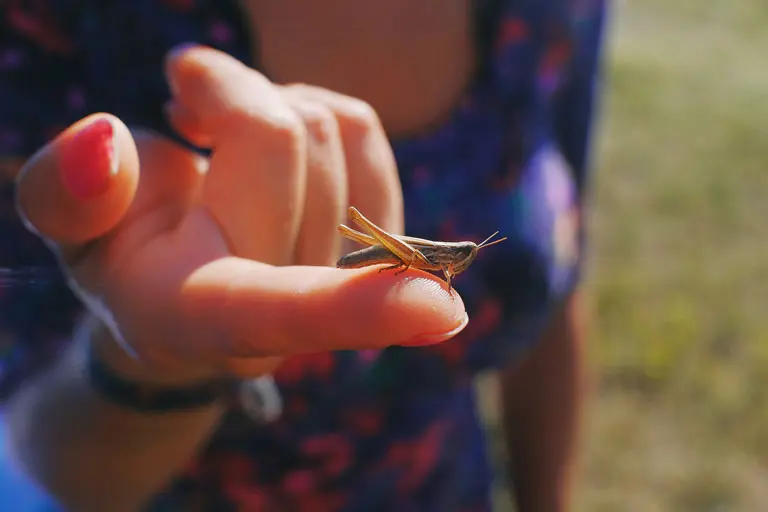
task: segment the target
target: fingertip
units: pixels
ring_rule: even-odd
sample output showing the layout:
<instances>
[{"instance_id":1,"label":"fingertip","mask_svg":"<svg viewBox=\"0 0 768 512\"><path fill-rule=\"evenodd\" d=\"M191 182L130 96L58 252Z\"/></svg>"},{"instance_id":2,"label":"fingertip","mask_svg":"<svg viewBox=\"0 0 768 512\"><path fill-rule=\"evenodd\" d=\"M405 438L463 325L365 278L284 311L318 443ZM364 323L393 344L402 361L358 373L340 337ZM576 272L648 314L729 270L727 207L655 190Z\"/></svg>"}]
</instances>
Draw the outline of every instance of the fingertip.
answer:
<instances>
[{"instance_id":1,"label":"fingertip","mask_svg":"<svg viewBox=\"0 0 768 512\"><path fill-rule=\"evenodd\" d=\"M265 78L254 72L238 59L222 51L206 46L192 44L180 46L168 53L165 64L165 73L174 101L195 117L200 126L204 126L207 132L216 132L215 126L224 119L233 120L227 116L233 108L252 105L256 98L270 93L265 90L256 90L257 87L270 84ZM271 92L273 96L277 97L277 93Z\"/></svg>"},{"instance_id":2,"label":"fingertip","mask_svg":"<svg viewBox=\"0 0 768 512\"><path fill-rule=\"evenodd\" d=\"M381 321L385 325L401 324L408 336L402 335L399 342L392 344L407 345L420 345L435 344L450 339L464 329L468 321L466 309L462 299L454 289L449 290L446 282L436 276L420 270L410 270L400 276L391 271L388 275L379 274L379 268L365 269L364 279L369 280L374 287L392 286L386 303L392 307L392 312ZM385 275L385 281L381 282L381 275Z\"/></svg>"},{"instance_id":3,"label":"fingertip","mask_svg":"<svg viewBox=\"0 0 768 512\"><path fill-rule=\"evenodd\" d=\"M117 223L129 205L138 185L138 156L129 129L117 118L109 114L97 113L82 119L68 128L28 160L17 177L17 210L32 231L58 242L81 243L102 235Z\"/></svg>"},{"instance_id":4,"label":"fingertip","mask_svg":"<svg viewBox=\"0 0 768 512\"><path fill-rule=\"evenodd\" d=\"M184 102L185 92L188 87L182 87L189 78L201 75L212 67L230 64L242 65L242 63L230 55L210 47L194 43L184 43L173 48L166 54L165 65L165 73L171 93L176 100Z\"/></svg>"},{"instance_id":5,"label":"fingertip","mask_svg":"<svg viewBox=\"0 0 768 512\"><path fill-rule=\"evenodd\" d=\"M429 273L413 269L401 274L390 271L380 272L381 267L370 267L359 269L329 269L324 282L310 283L311 289L305 294L306 300L301 312L311 330L327 333L323 341L329 350L346 349L379 348L394 345L424 345L442 342L458 334L467 323L467 314L461 297L454 291L449 292L444 281Z\"/></svg>"},{"instance_id":6,"label":"fingertip","mask_svg":"<svg viewBox=\"0 0 768 512\"><path fill-rule=\"evenodd\" d=\"M165 65L165 70L167 74L172 74L185 65L198 63L207 64L218 62L223 62L236 63L241 66L244 64L228 53L197 43L190 42L180 44L174 47L166 54Z\"/></svg>"},{"instance_id":7,"label":"fingertip","mask_svg":"<svg viewBox=\"0 0 768 512\"><path fill-rule=\"evenodd\" d=\"M175 45L166 55L164 68L167 81L172 94L175 98L179 94L178 75L178 68L180 63L189 53L193 49L202 47L199 44L190 42Z\"/></svg>"}]
</instances>

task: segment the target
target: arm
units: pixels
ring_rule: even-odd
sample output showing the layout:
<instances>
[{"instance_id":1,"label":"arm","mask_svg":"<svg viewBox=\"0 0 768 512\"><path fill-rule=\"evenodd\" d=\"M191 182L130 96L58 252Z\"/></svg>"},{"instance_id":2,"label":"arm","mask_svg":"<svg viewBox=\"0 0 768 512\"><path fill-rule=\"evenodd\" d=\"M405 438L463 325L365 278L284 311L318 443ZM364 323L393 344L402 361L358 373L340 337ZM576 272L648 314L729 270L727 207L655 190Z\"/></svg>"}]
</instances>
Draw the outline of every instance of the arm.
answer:
<instances>
[{"instance_id":1,"label":"arm","mask_svg":"<svg viewBox=\"0 0 768 512\"><path fill-rule=\"evenodd\" d=\"M569 508L572 477L585 391L583 296L577 283L562 300L539 340L522 360L508 364L501 373L503 416L510 457L510 465L519 511L563 512ZM605 2L597 1L576 36L575 50L568 74L567 85L556 96L554 125L560 150L572 170L578 191L579 203L583 207L587 182L590 132L593 126L596 94L599 83L605 9ZM584 224L580 225L582 246L584 241Z\"/></svg>"},{"instance_id":2,"label":"arm","mask_svg":"<svg viewBox=\"0 0 768 512\"><path fill-rule=\"evenodd\" d=\"M519 511L555 512L567 510L584 392L584 337L582 317L581 294L577 291L568 297L556 313L551 323L530 353L519 361L514 361L501 371L502 399L505 437L508 444L511 473Z\"/></svg>"},{"instance_id":3,"label":"arm","mask_svg":"<svg viewBox=\"0 0 768 512\"><path fill-rule=\"evenodd\" d=\"M180 470L215 426L222 412L218 406L194 411L163 414L142 414L121 408L106 401L90 387L84 372L84 349L89 342L90 332L83 329L66 352L52 367L28 382L12 397L5 411L12 449L26 470L68 510L97 511L107 510L122 511L135 510ZM94 348L112 365L128 372L131 362L101 329L93 334Z\"/></svg>"}]
</instances>

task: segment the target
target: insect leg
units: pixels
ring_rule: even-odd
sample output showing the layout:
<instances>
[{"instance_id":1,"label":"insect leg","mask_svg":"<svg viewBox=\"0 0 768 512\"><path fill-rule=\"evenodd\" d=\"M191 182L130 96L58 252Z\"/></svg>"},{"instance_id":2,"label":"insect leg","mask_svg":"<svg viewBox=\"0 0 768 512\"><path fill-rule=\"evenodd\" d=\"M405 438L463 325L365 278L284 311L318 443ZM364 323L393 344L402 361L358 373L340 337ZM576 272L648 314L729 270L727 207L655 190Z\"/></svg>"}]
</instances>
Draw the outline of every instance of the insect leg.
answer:
<instances>
[{"instance_id":1,"label":"insect leg","mask_svg":"<svg viewBox=\"0 0 768 512\"><path fill-rule=\"evenodd\" d=\"M414 253L411 257L411 259L406 263L407 262L402 263L405 265L404 268L395 273L395 275L398 275L408 270L416 261L418 259L416 254Z\"/></svg>"},{"instance_id":2,"label":"insect leg","mask_svg":"<svg viewBox=\"0 0 768 512\"><path fill-rule=\"evenodd\" d=\"M450 293L452 289L452 277L453 275L451 271L447 268L443 268L443 273L445 277L447 284L448 288L448 292Z\"/></svg>"},{"instance_id":3,"label":"insect leg","mask_svg":"<svg viewBox=\"0 0 768 512\"><path fill-rule=\"evenodd\" d=\"M371 246L375 245L379 242L373 237L355 230L343 224L337 225L337 230L345 237L360 244L365 245Z\"/></svg>"},{"instance_id":4,"label":"insect leg","mask_svg":"<svg viewBox=\"0 0 768 512\"><path fill-rule=\"evenodd\" d=\"M380 273L386 270L390 270L399 268L404 265L401 261L400 263L395 264L379 269L379 273ZM399 271L394 274L396 275L403 271Z\"/></svg>"}]
</instances>

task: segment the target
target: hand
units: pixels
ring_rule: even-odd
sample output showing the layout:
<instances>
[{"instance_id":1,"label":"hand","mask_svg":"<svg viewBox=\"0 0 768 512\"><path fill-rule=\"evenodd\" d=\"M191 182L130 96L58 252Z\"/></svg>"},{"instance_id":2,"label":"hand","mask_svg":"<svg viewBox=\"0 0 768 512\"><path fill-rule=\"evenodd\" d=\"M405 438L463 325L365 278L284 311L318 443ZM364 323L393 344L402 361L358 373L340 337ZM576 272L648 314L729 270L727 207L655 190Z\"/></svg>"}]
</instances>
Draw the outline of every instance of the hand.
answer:
<instances>
[{"instance_id":1,"label":"hand","mask_svg":"<svg viewBox=\"0 0 768 512\"><path fill-rule=\"evenodd\" d=\"M31 158L21 172L17 189L19 212L56 253L74 288L94 316L114 318L115 330L137 358L127 357L108 336L96 336L97 351L122 372L154 382L179 382L224 374L250 378L272 371L285 356L311 352L433 343L448 339L463 328L467 320L461 299L448 293L437 278L414 270L398 276L371 268L351 271L329 268L339 255L339 237L334 226L344 219L348 203L354 204L387 230L402 231L402 203L393 156L376 116L366 104L322 89L305 86L280 87L226 55L203 47L176 51L168 58L167 75L175 96L167 108L170 121L184 136L213 148L210 162L149 133L132 133L115 117L100 113L76 123Z\"/></svg>"}]
</instances>

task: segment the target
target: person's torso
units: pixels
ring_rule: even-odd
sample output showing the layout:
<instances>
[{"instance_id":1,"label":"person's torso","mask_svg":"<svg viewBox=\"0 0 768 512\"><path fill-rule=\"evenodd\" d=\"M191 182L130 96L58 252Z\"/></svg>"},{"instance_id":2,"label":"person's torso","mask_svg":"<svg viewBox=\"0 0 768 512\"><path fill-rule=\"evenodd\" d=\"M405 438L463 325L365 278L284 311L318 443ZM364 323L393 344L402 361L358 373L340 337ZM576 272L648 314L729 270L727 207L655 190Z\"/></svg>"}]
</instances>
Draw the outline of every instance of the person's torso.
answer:
<instances>
[{"instance_id":1,"label":"person's torso","mask_svg":"<svg viewBox=\"0 0 768 512\"><path fill-rule=\"evenodd\" d=\"M277 83L308 83L363 99L373 106L390 136L417 133L442 122L473 77L475 64L475 18L470 0L429 0L416 3L406 0L371 0L363 3L353 0L336 0L320 3L303 0L240 0L251 28L252 64Z\"/></svg>"}]
</instances>

